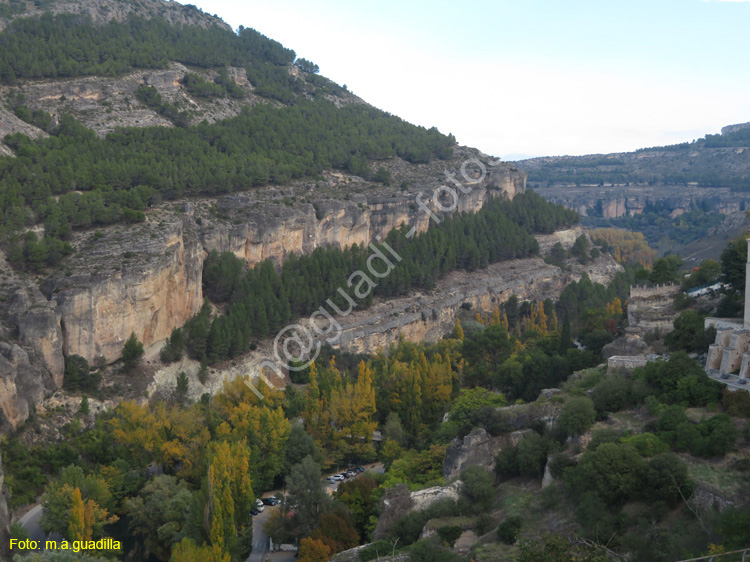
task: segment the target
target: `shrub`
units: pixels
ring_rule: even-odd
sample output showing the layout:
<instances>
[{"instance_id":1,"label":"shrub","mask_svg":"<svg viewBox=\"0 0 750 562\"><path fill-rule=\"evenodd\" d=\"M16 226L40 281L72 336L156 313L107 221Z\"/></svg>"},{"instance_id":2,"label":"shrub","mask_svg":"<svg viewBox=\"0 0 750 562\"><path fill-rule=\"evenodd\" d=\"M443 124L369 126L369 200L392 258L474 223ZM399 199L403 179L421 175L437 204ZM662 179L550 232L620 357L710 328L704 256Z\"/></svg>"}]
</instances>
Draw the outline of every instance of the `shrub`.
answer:
<instances>
[{"instance_id":1,"label":"shrub","mask_svg":"<svg viewBox=\"0 0 750 562\"><path fill-rule=\"evenodd\" d=\"M596 411L593 403L591 399L584 397L575 397L568 400L564 405L557 422L562 429L569 435L579 435L584 433L594 422L596 418Z\"/></svg>"},{"instance_id":2,"label":"shrub","mask_svg":"<svg viewBox=\"0 0 750 562\"><path fill-rule=\"evenodd\" d=\"M461 488L461 495L467 499L475 512L485 512L491 509L495 496L493 477L489 470L477 465L472 465L463 470L461 474L462 485Z\"/></svg>"},{"instance_id":3,"label":"shrub","mask_svg":"<svg viewBox=\"0 0 750 562\"><path fill-rule=\"evenodd\" d=\"M522 519L517 516L513 516L505 519L498 527L497 531L498 539L504 543L510 545L514 544L517 540L522 526Z\"/></svg>"},{"instance_id":4,"label":"shrub","mask_svg":"<svg viewBox=\"0 0 750 562\"><path fill-rule=\"evenodd\" d=\"M378 540L364 547L358 551L358 555L360 562L368 562L372 560L375 560L387 554L392 554L395 545L385 540Z\"/></svg>"},{"instance_id":5,"label":"shrub","mask_svg":"<svg viewBox=\"0 0 750 562\"><path fill-rule=\"evenodd\" d=\"M450 526L446 526L438 528L437 532L442 541L452 547L453 547L456 541L461 535L463 531L461 526L455 525Z\"/></svg>"}]
</instances>

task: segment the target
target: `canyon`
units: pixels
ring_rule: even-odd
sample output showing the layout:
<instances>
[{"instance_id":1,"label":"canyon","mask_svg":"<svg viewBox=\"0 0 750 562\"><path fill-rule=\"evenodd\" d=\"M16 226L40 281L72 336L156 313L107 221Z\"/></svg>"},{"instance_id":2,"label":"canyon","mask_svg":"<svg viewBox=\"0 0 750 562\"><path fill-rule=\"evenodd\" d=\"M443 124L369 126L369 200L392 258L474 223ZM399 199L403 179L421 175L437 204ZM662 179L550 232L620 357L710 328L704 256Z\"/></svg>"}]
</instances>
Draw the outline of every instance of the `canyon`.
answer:
<instances>
[{"instance_id":1,"label":"canyon","mask_svg":"<svg viewBox=\"0 0 750 562\"><path fill-rule=\"evenodd\" d=\"M451 205L439 189L444 170L459 170L465 161L475 159L474 182L450 212L477 212L490 197L512 197L525 190L525 174L508 164L494 165L489 158L475 150L459 147L451 161L411 166L397 159L383 164L420 182L407 191L367 183L357 177L332 172L316 184L298 182L284 188L265 188L217 199L172 201L149 211L145 224L121 225L76 234L73 243L76 252L44 280L17 273L3 262L4 279L0 285L2 329L9 343L0 343L0 426L5 430L18 427L43 397L63 385L64 356L78 355L99 368L118 360L125 341L133 332L146 348L157 349L175 327L183 325L202 306L202 263L210 251L229 251L253 265L267 258L280 265L291 253L308 253L320 246L348 247L353 244L366 245L403 225L423 233L430 226L430 214L419 207L414 199L420 191L435 217ZM450 307L441 303L445 316L427 329L433 333L443 330ZM413 337L426 337L422 330L404 325L402 329L414 331ZM479 300L490 298L476 294L468 298ZM386 341L373 336L374 346ZM351 342L353 331L345 337Z\"/></svg>"},{"instance_id":2,"label":"canyon","mask_svg":"<svg viewBox=\"0 0 750 562\"><path fill-rule=\"evenodd\" d=\"M536 191L549 200L575 210L584 216L600 213L600 217L612 219L640 214L649 206L663 205L670 217L674 218L695 209L702 209L726 215L732 215L745 210L747 199L746 195L740 192L733 191L729 188L705 188L694 186L644 186L605 185L601 186L563 186L541 187Z\"/></svg>"}]
</instances>

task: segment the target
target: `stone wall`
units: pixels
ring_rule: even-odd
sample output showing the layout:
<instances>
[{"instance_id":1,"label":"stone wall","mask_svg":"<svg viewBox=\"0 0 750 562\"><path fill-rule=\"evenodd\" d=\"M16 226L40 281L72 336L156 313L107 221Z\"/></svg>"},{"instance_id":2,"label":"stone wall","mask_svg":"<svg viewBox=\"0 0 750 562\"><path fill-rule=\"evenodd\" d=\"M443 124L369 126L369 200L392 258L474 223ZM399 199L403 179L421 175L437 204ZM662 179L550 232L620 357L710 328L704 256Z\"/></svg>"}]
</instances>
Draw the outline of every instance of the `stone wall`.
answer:
<instances>
[{"instance_id":1,"label":"stone wall","mask_svg":"<svg viewBox=\"0 0 750 562\"><path fill-rule=\"evenodd\" d=\"M628 371L631 371L636 368L645 366L650 360L653 360L654 356L640 355L642 356L613 356L608 358L607 365L607 369L608 373L614 370L620 369Z\"/></svg>"}]
</instances>

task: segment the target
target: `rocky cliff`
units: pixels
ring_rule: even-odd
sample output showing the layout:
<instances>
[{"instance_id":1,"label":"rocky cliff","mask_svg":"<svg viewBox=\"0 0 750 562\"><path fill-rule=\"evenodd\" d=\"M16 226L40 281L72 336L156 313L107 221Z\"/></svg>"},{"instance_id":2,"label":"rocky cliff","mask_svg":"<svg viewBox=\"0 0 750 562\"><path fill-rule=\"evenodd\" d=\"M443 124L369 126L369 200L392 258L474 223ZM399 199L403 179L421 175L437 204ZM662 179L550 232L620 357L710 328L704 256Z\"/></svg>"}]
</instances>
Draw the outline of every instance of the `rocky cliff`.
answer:
<instances>
[{"instance_id":1,"label":"rocky cliff","mask_svg":"<svg viewBox=\"0 0 750 562\"><path fill-rule=\"evenodd\" d=\"M6 342L0 350L0 403L7 427L15 427L28 416L30 405L39 401L46 391L61 387L65 355L80 355L93 364L111 363L119 358L125 340L133 333L148 348L166 339L173 328L184 324L202 306L202 264L208 252L229 250L252 265L267 258L281 264L291 252L308 253L321 246L349 247L353 244L365 245L402 225L423 231L430 227L430 216L414 202L418 189L434 214L449 206L436 195L444 168L457 169L468 156L485 160L488 170L466 195L460 196L454 212L476 212L492 196L511 197L525 189L525 174L508 165L490 167L489 159L476 151L460 148L452 161L412 166L398 159L378 164L392 168L395 177L422 178L419 185L404 191L369 183L357 177L332 172L315 184L297 182L283 189L266 188L213 200L197 200L164 204L148 212L145 224L121 225L75 234L73 255L41 284L41 292L32 281L12 273L10 282L0 287L0 305ZM413 338L436 337L444 328L452 309L468 298L487 305L493 297L484 288L450 296L445 303L435 303L438 317L428 322L426 336L419 312L414 323L403 324L404 315L391 327L386 317L379 334L373 331L371 348L388 342L398 330L411 333ZM554 274L534 270L541 262L528 271L528 288L543 286L535 281ZM519 278L506 288L495 285L495 291L517 290L525 284ZM348 343L354 341L352 333L346 335Z\"/></svg>"},{"instance_id":2,"label":"rocky cliff","mask_svg":"<svg viewBox=\"0 0 750 562\"><path fill-rule=\"evenodd\" d=\"M123 21L132 14L146 18L157 16L165 19L172 24L179 25L217 26L232 29L218 17L204 13L192 5L184 5L173 1L167 2L156 0L140 0L129 2L125 2L113 0L58 0L53 3L26 0L22 0L16 5L22 5L22 9L18 10L13 14L6 17L0 17L0 29L2 29L13 19L20 17L38 16L44 12L84 14L90 16L95 23L102 25L112 20Z\"/></svg>"},{"instance_id":3,"label":"rocky cliff","mask_svg":"<svg viewBox=\"0 0 750 562\"><path fill-rule=\"evenodd\" d=\"M0 454L0 560L6 560L9 554L10 524L10 517L8 509L7 494L4 484L4 475L2 465L2 457Z\"/></svg>"},{"instance_id":4,"label":"rocky cliff","mask_svg":"<svg viewBox=\"0 0 750 562\"><path fill-rule=\"evenodd\" d=\"M491 312L498 305L514 295L521 299L540 300L557 297L566 285L581 278L584 272L595 282L608 283L621 268L609 255L602 255L586 267L575 265L567 273L537 257L494 264L483 270L470 273L455 271L438 282L436 289L430 292L416 292L408 297L378 302L367 310L353 312L339 321L342 326L339 346L351 352L375 352L402 338L411 341L436 341L452 329L459 309L469 307L473 311ZM542 247L550 246L559 241L568 249L582 230L573 229L548 236L540 236Z\"/></svg>"},{"instance_id":5,"label":"rocky cliff","mask_svg":"<svg viewBox=\"0 0 750 562\"><path fill-rule=\"evenodd\" d=\"M538 189L538 193L549 200L575 210L584 216L600 213L603 218L618 218L624 216L632 216L642 213L648 206L663 205L673 218L695 209L708 210L728 215L745 209L746 199L742 193L734 192L728 188L702 188L693 186L612 186L587 187L559 186Z\"/></svg>"},{"instance_id":6,"label":"rocky cliff","mask_svg":"<svg viewBox=\"0 0 750 562\"><path fill-rule=\"evenodd\" d=\"M204 252L195 234L189 231L195 226L177 214L160 215L152 221L128 227L123 226L99 236L94 233L79 242L78 252L63 269L46 281L44 291L59 313L62 336L62 348L65 355L80 355L92 363L114 361L119 357L125 341L133 332L146 347L168 337L173 327L180 326L197 312L203 301L201 277Z\"/></svg>"}]
</instances>

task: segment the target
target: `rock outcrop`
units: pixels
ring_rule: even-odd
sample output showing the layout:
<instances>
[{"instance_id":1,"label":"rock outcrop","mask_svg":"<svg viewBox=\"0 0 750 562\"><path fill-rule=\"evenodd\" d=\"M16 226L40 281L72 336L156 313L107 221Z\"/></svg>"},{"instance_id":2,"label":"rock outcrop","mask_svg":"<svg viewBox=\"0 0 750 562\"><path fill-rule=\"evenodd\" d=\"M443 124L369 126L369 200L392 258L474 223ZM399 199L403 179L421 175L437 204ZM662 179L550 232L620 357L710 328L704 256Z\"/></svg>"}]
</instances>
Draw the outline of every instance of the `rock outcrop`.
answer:
<instances>
[{"instance_id":1,"label":"rock outcrop","mask_svg":"<svg viewBox=\"0 0 750 562\"><path fill-rule=\"evenodd\" d=\"M34 404L40 402L51 383L45 370L39 366L34 356L16 344L0 342L0 433L5 433L16 428L27 419Z\"/></svg>"},{"instance_id":2,"label":"rock outcrop","mask_svg":"<svg viewBox=\"0 0 750 562\"><path fill-rule=\"evenodd\" d=\"M727 215L737 212L744 207L742 194L732 191L728 188L714 188L708 189L695 186L660 186L656 187L644 186L608 186L593 187L558 186L538 189L538 193L549 200L575 210L584 216L600 213L603 218L618 218L624 216L632 216L642 213L648 206L659 205L667 210L673 218L697 208L708 209Z\"/></svg>"},{"instance_id":3,"label":"rock outcrop","mask_svg":"<svg viewBox=\"0 0 750 562\"><path fill-rule=\"evenodd\" d=\"M10 517L8 509L8 498L4 483L4 474L2 464L2 457L0 453L0 560L5 560L9 559L10 520Z\"/></svg>"},{"instance_id":4,"label":"rock outcrop","mask_svg":"<svg viewBox=\"0 0 750 562\"><path fill-rule=\"evenodd\" d=\"M63 341L60 323L60 313L53 303L49 302L34 285L27 285L14 293L9 302L8 311L11 321L15 325L18 332L18 341L23 346L32 348L36 353L52 376L56 387L61 387L63 382L64 360L62 351Z\"/></svg>"},{"instance_id":5,"label":"rock outcrop","mask_svg":"<svg viewBox=\"0 0 750 562\"><path fill-rule=\"evenodd\" d=\"M484 428L476 428L462 439L457 438L453 440L446 450L446 454L443 466L443 476L449 481L459 477L464 468L471 465L478 465L494 471L495 459L502 448L502 437L491 437Z\"/></svg>"},{"instance_id":6,"label":"rock outcrop","mask_svg":"<svg viewBox=\"0 0 750 562\"><path fill-rule=\"evenodd\" d=\"M416 292L408 297L378 302L367 310L353 312L345 317L337 319L341 327L339 339L336 345L348 351L356 353L368 353L375 352L403 338L409 341L435 342L453 327L457 312L463 307L470 307L472 311L489 312L513 295L523 299L543 300L547 298L556 298L568 283L579 280L585 271L596 282L607 283L622 268L608 256L603 255L585 268L577 267L568 272L563 272L556 266L548 264L539 258L515 260L494 264L483 270L467 273L458 271L450 274L438 282L435 290L428 292Z\"/></svg>"},{"instance_id":7,"label":"rock outcrop","mask_svg":"<svg viewBox=\"0 0 750 562\"><path fill-rule=\"evenodd\" d=\"M173 25L195 25L203 27L217 26L231 30L230 26L217 17L203 12L192 5L185 5L174 2L163 2L156 0L140 0L136 2L120 2L113 0L57 0L53 3L26 2L24 11L9 17L0 17L0 30L4 28L13 17L24 17L37 16L46 11L54 13L81 14L90 16L95 24L104 25L112 20L123 21L131 15L135 15L146 18L157 16L165 19Z\"/></svg>"},{"instance_id":8,"label":"rock outcrop","mask_svg":"<svg viewBox=\"0 0 750 562\"><path fill-rule=\"evenodd\" d=\"M197 312L202 304L202 267L204 252L195 233L190 231L190 222L174 215L163 215L160 220L118 229L99 238L91 236L67 266L45 283L44 290L60 314L64 353L80 355L92 363L115 361L120 355L125 341L132 332L146 347L165 339L174 327L182 325Z\"/></svg>"}]
</instances>

